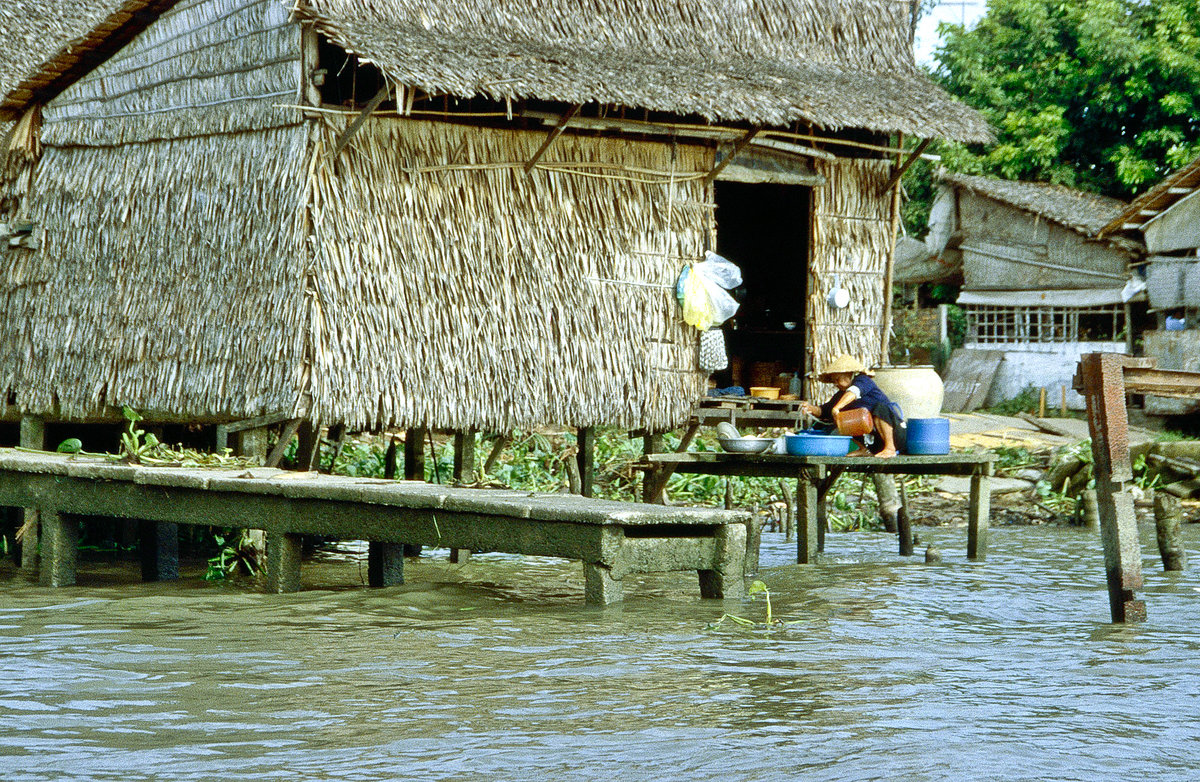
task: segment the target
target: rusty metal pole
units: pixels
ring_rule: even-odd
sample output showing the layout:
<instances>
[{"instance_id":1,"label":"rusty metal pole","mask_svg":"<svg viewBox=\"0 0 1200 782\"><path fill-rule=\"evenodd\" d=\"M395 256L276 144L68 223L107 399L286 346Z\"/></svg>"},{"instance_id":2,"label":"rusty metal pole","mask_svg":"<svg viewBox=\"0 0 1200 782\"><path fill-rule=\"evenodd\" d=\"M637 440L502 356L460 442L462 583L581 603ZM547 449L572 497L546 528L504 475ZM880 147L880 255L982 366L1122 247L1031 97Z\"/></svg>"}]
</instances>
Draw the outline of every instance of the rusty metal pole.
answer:
<instances>
[{"instance_id":1,"label":"rusty metal pole","mask_svg":"<svg viewBox=\"0 0 1200 782\"><path fill-rule=\"evenodd\" d=\"M1125 486L1133 478L1128 443L1128 424L1125 394L1124 368L1129 359L1119 354L1093 353L1081 357L1075 385L1086 397L1088 422L1092 445L1097 502L1104 553L1112 621L1119 623L1144 621L1146 617L1145 603L1134 595L1143 585L1140 548L1133 498Z\"/></svg>"}]
</instances>

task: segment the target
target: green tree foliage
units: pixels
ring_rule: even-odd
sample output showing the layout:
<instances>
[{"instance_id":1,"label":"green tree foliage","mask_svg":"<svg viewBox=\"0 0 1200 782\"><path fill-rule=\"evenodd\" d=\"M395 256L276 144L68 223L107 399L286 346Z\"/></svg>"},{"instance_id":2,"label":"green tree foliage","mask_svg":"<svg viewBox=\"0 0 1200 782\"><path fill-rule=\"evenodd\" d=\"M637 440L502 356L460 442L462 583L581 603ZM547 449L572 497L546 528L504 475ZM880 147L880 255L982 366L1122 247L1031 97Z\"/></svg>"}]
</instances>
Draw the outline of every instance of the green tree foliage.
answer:
<instances>
[{"instance_id":1,"label":"green tree foliage","mask_svg":"<svg viewBox=\"0 0 1200 782\"><path fill-rule=\"evenodd\" d=\"M956 25L941 25L944 44L935 55L939 65L936 75L948 91L983 112L997 130L997 143L981 152L945 144L942 151L947 167L969 173L983 173L1009 179L1048 181L1127 199L1200 154L1200 3L1195 0L990 0L986 14L971 31Z\"/></svg>"}]
</instances>

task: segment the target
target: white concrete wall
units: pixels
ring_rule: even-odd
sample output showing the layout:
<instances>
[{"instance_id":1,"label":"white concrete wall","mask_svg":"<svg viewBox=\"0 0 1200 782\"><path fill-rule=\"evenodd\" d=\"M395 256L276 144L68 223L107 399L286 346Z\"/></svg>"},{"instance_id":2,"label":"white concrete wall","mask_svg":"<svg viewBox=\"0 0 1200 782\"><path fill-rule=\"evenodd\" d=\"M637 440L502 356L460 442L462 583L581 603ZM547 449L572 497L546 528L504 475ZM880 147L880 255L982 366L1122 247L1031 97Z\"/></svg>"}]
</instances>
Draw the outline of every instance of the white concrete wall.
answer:
<instances>
[{"instance_id":1,"label":"white concrete wall","mask_svg":"<svg viewBox=\"0 0 1200 782\"><path fill-rule=\"evenodd\" d=\"M964 346L971 349L1004 350L1005 356L992 383L985 406L991 406L1013 398L1029 385L1047 389L1047 408L1058 408L1061 403L1062 386L1067 386L1067 407L1072 410L1083 410L1086 406L1085 399L1071 388L1078 361L1083 354L1097 352L1126 353L1125 342L1076 342L1072 343L1045 343L999 345L995 344L973 344Z\"/></svg>"}]
</instances>

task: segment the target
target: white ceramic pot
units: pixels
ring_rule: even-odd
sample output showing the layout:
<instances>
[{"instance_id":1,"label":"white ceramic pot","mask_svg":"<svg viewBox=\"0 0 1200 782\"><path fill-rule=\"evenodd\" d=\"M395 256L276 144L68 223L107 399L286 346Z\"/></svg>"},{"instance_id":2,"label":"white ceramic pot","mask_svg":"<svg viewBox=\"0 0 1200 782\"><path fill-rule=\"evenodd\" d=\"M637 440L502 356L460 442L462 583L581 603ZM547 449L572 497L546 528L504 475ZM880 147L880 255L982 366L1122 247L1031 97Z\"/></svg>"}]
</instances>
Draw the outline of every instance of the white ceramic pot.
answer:
<instances>
[{"instance_id":1,"label":"white ceramic pot","mask_svg":"<svg viewBox=\"0 0 1200 782\"><path fill-rule=\"evenodd\" d=\"M933 418L940 414L944 391L942 380L932 366L888 366L875 368L875 382L891 401L897 403L906 419Z\"/></svg>"}]
</instances>

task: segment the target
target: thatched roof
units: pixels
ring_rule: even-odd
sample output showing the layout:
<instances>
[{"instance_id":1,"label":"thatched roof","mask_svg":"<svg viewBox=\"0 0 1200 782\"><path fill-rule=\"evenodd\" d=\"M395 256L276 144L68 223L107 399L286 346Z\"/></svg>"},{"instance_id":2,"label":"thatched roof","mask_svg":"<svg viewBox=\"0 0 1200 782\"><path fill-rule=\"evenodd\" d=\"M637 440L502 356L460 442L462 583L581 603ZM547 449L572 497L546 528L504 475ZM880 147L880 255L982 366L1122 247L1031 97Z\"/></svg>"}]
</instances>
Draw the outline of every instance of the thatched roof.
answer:
<instances>
[{"instance_id":1,"label":"thatched roof","mask_svg":"<svg viewBox=\"0 0 1200 782\"><path fill-rule=\"evenodd\" d=\"M1159 214L1200 188L1200 157L1171 174L1159 183L1136 198L1099 230L1101 237L1129 230L1138 230Z\"/></svg>"},{"instance_id":2,"label":"thatched roof","mask_svg":"<svg viewBox=\"0 0 1200 782\"><path fill-rule=\"evenodd\" d=\"M89 32L115 8L121 4L121 0L5 0L0 5L0 95L7 94L17 86L24 77L51 58L71 42Z\"/></svg>"},{"instance_id":3,"label":"thatched roof","mask_svg":"<svg viewBox=\"0 0 1200 782\"><path fill-rule=\"evenodd\" d=\"M174 5L178 0L18 0L5 0L0 6L0 47L0 120L16 120L28 105L43 103L125 44L164 10Z\"/></svg>"},{"instance_id":4,"label":"thatched roof","mask_svg":"<svg viewBox=\"0 0 1200 782\"><path fill-rule=\"evenodd\" d=\"M1085 236L1092 237L1127 206L1120 200L1047 183L1006 180L946 172L938 173L939 180L947 184L963 188L1034 214Z\"/></svg>"},{"instance_id":5,"label":"thatched roof","mask_svg":"<svg viewBox=\"0 0 1200 782\"><path fill-rule=\"evenodd\" d=\"M975 142L991 140L985 119L932 84L914 65L910 32L910 3L887 0L475 0L297 0L297 13L342 47L370 61L397 82L436 94L608 104L775 127L803 121L827 129L856 128Z\"/></svg>"}]
</instances>

